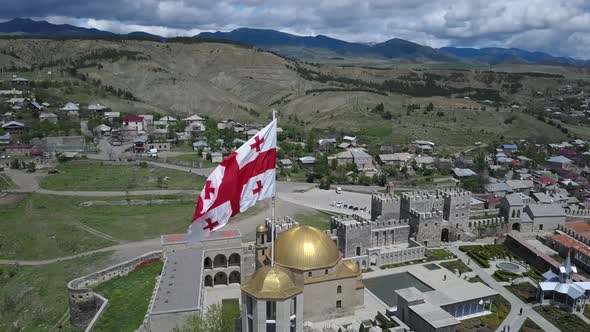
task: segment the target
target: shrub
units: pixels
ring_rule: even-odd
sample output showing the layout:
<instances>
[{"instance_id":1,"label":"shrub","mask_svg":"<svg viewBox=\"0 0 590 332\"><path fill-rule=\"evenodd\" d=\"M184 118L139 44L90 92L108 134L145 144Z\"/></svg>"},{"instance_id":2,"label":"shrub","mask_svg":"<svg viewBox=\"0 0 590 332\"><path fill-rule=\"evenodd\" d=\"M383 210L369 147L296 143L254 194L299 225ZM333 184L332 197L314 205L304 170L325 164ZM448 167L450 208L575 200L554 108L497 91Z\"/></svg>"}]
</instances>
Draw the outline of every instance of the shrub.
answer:
<instances>
[{"instance_id":1,"label":"shrub","mask_svg":"<svg viewBox=\"0 0 590 332\"><path fill-rule=\"evenodd\" d=\"M493 275L497 280L505 282L512 280L521 276L521 275L514 273L506 271L500 270L496 270Z\"/></svg>"}]
</instances>

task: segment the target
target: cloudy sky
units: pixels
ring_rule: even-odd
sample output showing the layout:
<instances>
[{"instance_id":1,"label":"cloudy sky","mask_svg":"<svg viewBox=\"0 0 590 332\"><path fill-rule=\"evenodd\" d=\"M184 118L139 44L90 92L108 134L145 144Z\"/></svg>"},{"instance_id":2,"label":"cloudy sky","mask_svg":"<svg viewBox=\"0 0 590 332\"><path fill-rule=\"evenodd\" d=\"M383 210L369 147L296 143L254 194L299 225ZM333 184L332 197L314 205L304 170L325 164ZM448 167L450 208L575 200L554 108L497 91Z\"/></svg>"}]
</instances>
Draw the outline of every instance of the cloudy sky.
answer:
<instances>
[{"instance_id":1,"label":"cloudy sky","mask_svg":"<svg viewBox=\"0 0 590 332\"><path fill-rule=\"evenodd\" d=\"M163 0L0 0L0 19L7 20L16 17L28 17L47 20L53 23L66 23L123 33L141 30L166 36L181 35L193 35L202 31L229 30L239 27L269 28L302 35L322 34L349 41L368 42L378 42L397 37L435 47L454 46L486 47L490 46L515 47L590 60L590 1L584 0L362 0Z\"/></svg>"}]
</instances>

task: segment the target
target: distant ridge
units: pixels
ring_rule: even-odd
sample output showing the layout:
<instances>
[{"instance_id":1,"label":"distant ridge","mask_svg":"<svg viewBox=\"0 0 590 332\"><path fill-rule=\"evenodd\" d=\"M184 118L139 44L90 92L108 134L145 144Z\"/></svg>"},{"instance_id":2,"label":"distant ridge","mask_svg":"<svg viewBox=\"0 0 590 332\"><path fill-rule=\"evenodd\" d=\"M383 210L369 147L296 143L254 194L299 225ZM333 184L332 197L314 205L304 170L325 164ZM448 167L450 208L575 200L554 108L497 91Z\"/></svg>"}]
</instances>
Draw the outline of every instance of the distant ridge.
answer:
<instances>
[{"instance_id":1,"label":"distant ridge","mask_svg":"<svg viewBox=\"0 0 590 332\"><path fill-rule=\"evenodd\" d=\"M300 58L309 52L328 55L334 57L350 57L369 58L385 60L396 59L408 61L429 61L493 65L505 63L549 64L579 66L590 66L590 60L585 61L566 57L557 57L546 53L530 51L514 48L469 48L445 47L437 49L398 38L391 39L380 43L354 43L341 40L322 35L312 36L300 36L269 29L239 28L228 32L203 32L194 37L206 39L224 40L271 50L289 57ZM0 34L20 35L35 37L124 37L163 41L179 39L177 38L168 38L140 31L132 32L128 34L116 34L112 32L89 28L84 28L66 24L53 24L46 21L37 21L26 18L16 18L0 24Z\"/></svg>"},{"instance_id":2,"label":"distant ridge","mask_svg":"<svg viewBox=\"0 0 590 332\"><path fill-rule=\"evenodd\" d=\"M299 36L273 30L263 29L240 28L227 32L204 32L197 35L198 37L231 40L258 47L271 49L291 55L285 48L298 48L321 49L330 51L337 55L345 56L370 57L382 59L427 60L446 62L458 62L491 65L505 63L517 63L550 64L584 66L590 65L590 61L578 60L566 57L557 57L541 52L534 52L513 48L468 48L446 47L437 49L397 38L379 43L352 43L320 35L314 37L310 36Z\"/></svg>"}]
</instances>

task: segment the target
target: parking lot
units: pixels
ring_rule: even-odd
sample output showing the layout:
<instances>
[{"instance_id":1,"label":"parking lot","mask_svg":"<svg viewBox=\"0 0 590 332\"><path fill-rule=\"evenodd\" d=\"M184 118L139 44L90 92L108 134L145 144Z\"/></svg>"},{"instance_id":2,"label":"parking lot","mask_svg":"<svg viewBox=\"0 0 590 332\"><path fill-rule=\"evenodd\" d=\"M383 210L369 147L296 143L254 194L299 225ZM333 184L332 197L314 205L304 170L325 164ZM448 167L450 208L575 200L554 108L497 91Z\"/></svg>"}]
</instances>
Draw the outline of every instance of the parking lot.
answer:
<instances>
[{"instance_id":1,"label":"parking lot","mask_svg":"<svg viewBox=\"0 0 590 332\"><path fill-rule=\"evenodd\" d=\"M357 214L365 218L370 218L371 195L367 194L356 193L343 191L339 194L333 189L329 190L323 190L315 188L303 193L280 193L278 194L281 199L297 204L316 209L334 212L342 214ZM342 202L340 207L336 206L338 202ZM353 209L348 208L352 205ZM347 208L343 208L345 204ZM365 212L361 210L365 208ZM355 207L359 209L354 210Z\"/></svg>"}]
</instances>

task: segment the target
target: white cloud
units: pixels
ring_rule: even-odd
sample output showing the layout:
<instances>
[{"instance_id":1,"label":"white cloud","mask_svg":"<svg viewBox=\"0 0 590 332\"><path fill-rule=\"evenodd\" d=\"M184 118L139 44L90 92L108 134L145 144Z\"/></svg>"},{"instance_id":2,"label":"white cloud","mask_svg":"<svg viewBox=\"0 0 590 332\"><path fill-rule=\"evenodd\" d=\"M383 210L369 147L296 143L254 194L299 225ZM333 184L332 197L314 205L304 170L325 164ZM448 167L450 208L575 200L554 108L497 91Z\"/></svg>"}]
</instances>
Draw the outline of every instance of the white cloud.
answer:
<instances>
[{"instance_id":1,"label":"white cloud","mask_svg":"<svg viewBox=\"0 0 590 332\"><path fill-rule=\"evenodd\" d=\"M165 36L182 35L193 35L204 30L228 30L239 27L269 28L299 34L322 34L351 41L383 41L395 37L407 39L432 46L454 45L483 47L488 46L506 46L545 51L557 54L585 58L590 47L590 3L586 0L417 0L297 0L217 0L106 0L81 2L77 0L36 0L34 4L29 1L9 1L1 6L0 19L7 19L15 17L44 17L53 22L75 24L118 32L128 32L140 30Z\"/></svg>"}]
</instances>

